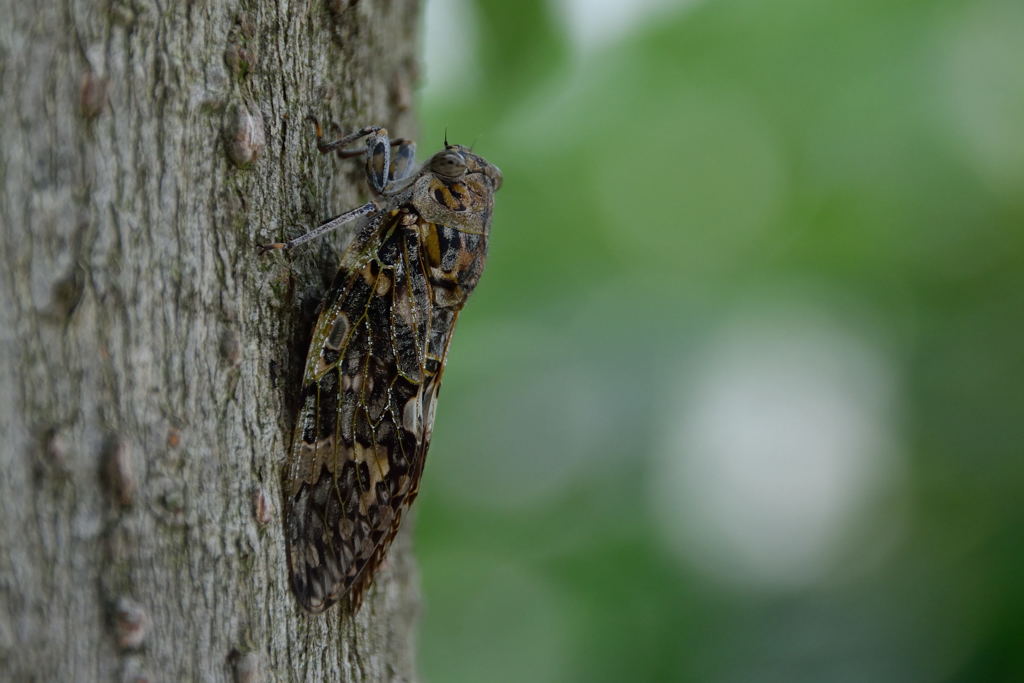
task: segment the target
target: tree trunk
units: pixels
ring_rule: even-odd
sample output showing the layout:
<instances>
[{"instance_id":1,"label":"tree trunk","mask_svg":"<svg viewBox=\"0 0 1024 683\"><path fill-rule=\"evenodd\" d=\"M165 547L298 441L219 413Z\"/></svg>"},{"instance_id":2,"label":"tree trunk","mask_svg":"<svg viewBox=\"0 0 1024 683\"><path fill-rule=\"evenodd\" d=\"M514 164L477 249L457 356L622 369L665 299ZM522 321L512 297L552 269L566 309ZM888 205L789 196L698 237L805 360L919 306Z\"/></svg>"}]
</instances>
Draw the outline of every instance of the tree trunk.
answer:
<instances>
[{"instance_id":1,"label":"tree trunk","mask_svg":"<svg viewBox=\"0 0 1024 683\"><path fill-rule=\"evenodd\" d=\"M213 680L409 680L415 678L412 635L419 598L406 528L356 616L343 605L318 618L303 613L290 593L281 521L279 472L295 416L294 398L316 305L337 264L341 235L301 248L294 256L260 255L255 245L294 236L357 203L364 191L359 164L317 154L308 114L350 129L376 122L411 137L410 98L415 71L416 0L238 3L137 1L20 3L7 0L0 11L0 181L4 271L0 293L0 680Z\"/></svg>"}]
</instances>

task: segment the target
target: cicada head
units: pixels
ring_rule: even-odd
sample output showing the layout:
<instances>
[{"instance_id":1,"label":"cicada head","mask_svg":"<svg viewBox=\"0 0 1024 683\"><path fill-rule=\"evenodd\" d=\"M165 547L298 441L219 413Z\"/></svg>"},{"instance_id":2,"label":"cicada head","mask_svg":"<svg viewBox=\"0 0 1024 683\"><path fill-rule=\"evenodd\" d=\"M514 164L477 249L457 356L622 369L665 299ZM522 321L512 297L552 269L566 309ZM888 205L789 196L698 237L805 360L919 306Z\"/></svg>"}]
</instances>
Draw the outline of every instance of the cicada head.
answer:
<instances>
[{"instance_id":1,"label":"cicada head","mask_svg":"<svg viewBox=\"0 0 1024 683\"><path fill-rule=\"evenodd\" d=\"M424 172L415 185L412 202L421 215L431 221L467 231L486 233L489 229L494 193L502 185L502 173L496 166L461 145L447 145L444 149L433 156L424 167Z\"/></svg>"}]
</instances>

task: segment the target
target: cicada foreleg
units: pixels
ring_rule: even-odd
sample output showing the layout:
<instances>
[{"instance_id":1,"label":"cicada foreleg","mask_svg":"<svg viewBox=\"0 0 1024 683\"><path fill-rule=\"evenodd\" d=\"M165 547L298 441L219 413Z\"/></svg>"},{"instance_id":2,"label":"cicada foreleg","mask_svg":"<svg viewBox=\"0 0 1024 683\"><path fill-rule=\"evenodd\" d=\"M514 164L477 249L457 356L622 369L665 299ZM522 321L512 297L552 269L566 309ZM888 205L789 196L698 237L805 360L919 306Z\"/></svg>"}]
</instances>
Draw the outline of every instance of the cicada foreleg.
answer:
<instances>
[{"instance_id":1,"label":"cicada foreleg","mask_svg":"<svg viewBox=\"0 0 1024 683\"><path fill-rule=\"evenodd\" d=\"M406 188L413 179L415 152L415 143L404 138L390 139L385 128L378 126L367 126L330 142L323 142L323 129L316 117L308 116L315 127L318 150L322 153L336 152L344 158L365 156L367 178L372 190L378 195L391 196ZM259 245L260 250L287 250L314 239L347 223L375 213L381 209L375 203L369 202L359 207L341 214L322 224L315 229L288 242ZM344 149L348 145L366 137L365 148Z\"/></svg>"},{"instance_id":2,"label":"cicada foreleg","mask_svg":"<svg viewBox=\"0 0 1024 683\"><path fill-rule=\"evenodd\" d=\"M322 153L337 152L340 157L347 158L365 156L368 182L375 193L388 195L408 185L402 181L410 177L414 169L415 143L405 138L390 139L386 129L379 126L368 126L330 142L323 142L323 130L317 119L311 116L310 120L315 124L318 150ZM365 148L344 149L346 146L366 137Z\"/></svg>"}]
</instances>

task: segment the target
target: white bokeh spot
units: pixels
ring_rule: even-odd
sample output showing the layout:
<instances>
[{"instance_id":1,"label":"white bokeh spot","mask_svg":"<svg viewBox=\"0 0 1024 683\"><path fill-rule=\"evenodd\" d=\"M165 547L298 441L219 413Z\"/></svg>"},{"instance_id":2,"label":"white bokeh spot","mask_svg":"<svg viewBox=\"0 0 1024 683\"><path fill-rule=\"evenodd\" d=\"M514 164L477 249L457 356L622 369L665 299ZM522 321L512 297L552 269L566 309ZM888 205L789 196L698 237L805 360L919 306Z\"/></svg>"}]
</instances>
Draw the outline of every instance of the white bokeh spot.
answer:
<instances>
[{"instance_id":1,"label":"white bokeh spot","mask_svg":"<svg viewBox=\"0 0 1024 683\"><path fill-rule=\"evenodd\" d=\"M717 580L764 587L796 587L813 581L832 568L847 531L882 487L894 480L899 468L894 459L893 378L884 354L865 337L810 311L789 311L738 317L713 335L707 348L679 381L684 390L674 403L653 486L657 518L668 544L684 559Z\"/></svg>"},{"instance_id":2,"label":"white bokeh spot","mask_svg":"<svg viewBox=\"0 0 1024 683\"><path fill-rule=\"evenodd\" d=\"M672 12L694 4L695 0L585 0L552 0L552 6L561 21L577 52L584 54L613 42Z\"/></svg>"},{"instance_id":3,"label":"white bokeh spot","mask_svg":"<svg viewBox=\"0 0 1024 683\"><path fill-rule=\"evenodd\" d=\"M424 91L431 96L442 96L450 92L464 92L477 81L479 75L475 57L478 52L478 21L473 4L465 0L429 0L425 6L423 36Z\"/></svg>"}]
</instances>

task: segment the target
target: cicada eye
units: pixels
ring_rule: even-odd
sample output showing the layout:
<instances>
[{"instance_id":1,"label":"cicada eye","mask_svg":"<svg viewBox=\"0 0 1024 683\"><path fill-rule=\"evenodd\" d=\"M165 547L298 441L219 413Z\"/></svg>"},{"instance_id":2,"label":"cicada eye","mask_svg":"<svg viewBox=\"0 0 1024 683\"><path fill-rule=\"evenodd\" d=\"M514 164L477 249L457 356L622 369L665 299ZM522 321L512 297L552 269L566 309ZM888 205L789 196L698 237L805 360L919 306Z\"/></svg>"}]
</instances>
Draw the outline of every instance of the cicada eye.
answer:
<instances>
[{"instance_id":1,"label":"cicada eye","mask_svg":"<svg viewBox=\"0 0 1024 683\"><path fill-rule=\"evenodd\" d=\"M453 151L447 150L434 156L430 164L431 171L447 178L456 178L460 177L466 173L467 167L465 159L461 153Z\"/></svg>"}]
</instances>

